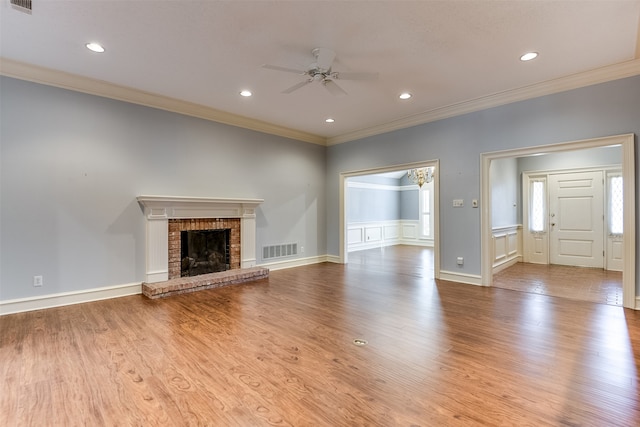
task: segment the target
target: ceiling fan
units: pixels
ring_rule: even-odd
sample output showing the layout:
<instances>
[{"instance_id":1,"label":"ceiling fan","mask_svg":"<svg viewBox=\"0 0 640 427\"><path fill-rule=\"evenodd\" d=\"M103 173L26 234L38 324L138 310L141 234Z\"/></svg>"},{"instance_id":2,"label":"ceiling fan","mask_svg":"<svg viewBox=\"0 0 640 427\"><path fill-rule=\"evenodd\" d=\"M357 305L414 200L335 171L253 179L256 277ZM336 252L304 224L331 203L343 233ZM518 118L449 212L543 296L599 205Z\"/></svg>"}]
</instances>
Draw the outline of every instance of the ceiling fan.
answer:
<instances>
[{"instance_id":1,"label":"ceiling fan","mask_svg":"<svg viewBox=\"0 0 640 427\"><path fill-rule=\"evenodd\" d=\"M332 95L339 96L348 94L334 80L374 80L378 78L378 73L364 72L339 72L331 70L336 55L334 51L326 48L314 48L312 51L315 61L310 64L307 70L300 70L273 65L265 64L261 67L273 70L298 74L306 77L305 80L299 83L282 91L286 95L307 85L315 81L320 82Z\"/></svg>"}]
</instances>

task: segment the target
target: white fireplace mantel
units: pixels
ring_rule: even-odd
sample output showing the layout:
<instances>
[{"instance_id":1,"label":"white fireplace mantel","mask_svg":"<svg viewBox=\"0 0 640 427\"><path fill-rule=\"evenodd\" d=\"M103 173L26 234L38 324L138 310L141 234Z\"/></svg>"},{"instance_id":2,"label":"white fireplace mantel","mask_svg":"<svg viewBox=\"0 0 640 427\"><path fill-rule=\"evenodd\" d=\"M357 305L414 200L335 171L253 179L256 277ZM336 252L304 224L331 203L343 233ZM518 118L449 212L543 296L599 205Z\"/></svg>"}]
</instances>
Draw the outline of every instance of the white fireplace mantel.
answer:
<instances>
[{"instance_id":1,"label":"white fireplace mantel","mask_svg":"<svg viewBox=\"0 0 640 427\"><path fill-rule=\"evenodd\" d=\"M168 219L228 218L241 218L241 268L255 267L256 261L256 218L255 209L264 199L241 199L171 196L144 196L137 196L137 200L143 208L146 221L146 282L151 283L168 280Z\"/></svg>"}]
</instances>

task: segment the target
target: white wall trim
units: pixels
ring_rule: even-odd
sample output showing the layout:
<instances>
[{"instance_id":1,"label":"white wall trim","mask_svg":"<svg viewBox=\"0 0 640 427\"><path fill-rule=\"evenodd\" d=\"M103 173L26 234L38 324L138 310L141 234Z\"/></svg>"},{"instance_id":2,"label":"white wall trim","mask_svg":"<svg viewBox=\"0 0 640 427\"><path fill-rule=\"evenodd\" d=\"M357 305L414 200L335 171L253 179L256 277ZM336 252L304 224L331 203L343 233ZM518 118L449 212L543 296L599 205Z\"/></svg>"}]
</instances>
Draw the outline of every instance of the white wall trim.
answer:
<instances>
[{"instance_id":1,"label":"white wall trim","mask_svg":"<svg viewBox=\"0 0 640 427\"><path fill-rule=\"evenodd\" d=\"M2 301L0 301L0 315L4 315L63 306L115 298L133 295L141 294L141 282L134 282L136 283L95 288L85 290L68 292Z\"/></svg>"},{"instance_id":2,"label":"white wall trim","mask_svg":"<svg viewBox=\"0 0 640 427\"><path fill-rule=\"evenodd\" d=\"M399 243L401 236L402 225L400 220L389 220L385 221L375 221L353 222L349 223L347 234L349 252L355 251L395 245Z\"/></svg>"},{"instance_id":3,"label":"white wall trim","mask_svg":"<svg viewBox=\"0 0 640 427\"><path fill-rule=\"evenodd\" d=\"M434 243L433 239L426 239L418 236L419 220L388 220L386 221L364 221L352 222L348 224L347 237L348 252L398 245L404 245L426 247L434 247Z\"/></svg>"},{"instance_id":4,"label":"white wall trim","mask_svg":"<svg viewBox=\"0 0 640 427\"><path fill-rule=\"evenodd\" d=\"M259 267L263 267L267 268L272 271L297 267L327 262L329 261L327 255L322 255L318 256L304 258L300 258L289 260L279 261L267 263L260 264Z\"/></svg>"},{"instance_id":5,"label":"white wall trim","mask_svg":"<svg viewBox=\"0 0 640 427\"><path fill-rule=\"evenodd\" d=\"M332 263L344 264L341 260L339 256L331 255L326 255L326 261Z\"/></svg>"},{"instance_id":6,"label":"white wall trim","mask_svg":"<svg viewBox=\"0 0 640 427\"><path fill-rule=\"evenodd\" d=\"M112 99L150 107L230 125L320 145L326 145L326 138L294 129L265 122L205 106L139 90L77 75L24 63L0 57L0 74L10 77Z\"/></svg>"},{"instance_id":7,"label":"white wall trim","mask_svg":"<svg viewBox=\"0 0 640 427\"><path fill-rule=\"evenodd\" d=\"M492 229L493 252L493 274L503 270L517 263L522 261L522 226L518 224L509 226L496 227Z\"/></svg>"},{"instance_id":8,"label":"white wall trim","mask_svg":"<svg viewBox=\"0 0 640 427\"><path fill-rule=\"evenodd\" d=\"M359 182L355 182L350 180L347 184L348 188L355 188L377 190L402 191L419 190L419 186L416 184L399 185L395 186L394 185L371 183Z\"/></svg>"},{"instance_id":9,"label":"white wall trim","mask_svg":"<svg viewBox=\"0 0 640 427\"><path fill-rule=\"evenodd\" d=\"M481 276L462 273L458 273L454 272L441 270L439 279L449 281L479 286L482 286L482 280Z\"/></svg>"},{"instance_id":10,"label":"white wall trim","mask_svg":"<svg viewBox=\"0 0 640 427\"><path fill-rule=\"evenodd\" d=\"M333 137L327 139L327 146L335 145L376 135L440 120L524 100L543 96L633 76L640 74L640 59L633 60L543 82L478 98L431 110L389 122L381 125L375 126Z\"/></svg>"}]
</instances>

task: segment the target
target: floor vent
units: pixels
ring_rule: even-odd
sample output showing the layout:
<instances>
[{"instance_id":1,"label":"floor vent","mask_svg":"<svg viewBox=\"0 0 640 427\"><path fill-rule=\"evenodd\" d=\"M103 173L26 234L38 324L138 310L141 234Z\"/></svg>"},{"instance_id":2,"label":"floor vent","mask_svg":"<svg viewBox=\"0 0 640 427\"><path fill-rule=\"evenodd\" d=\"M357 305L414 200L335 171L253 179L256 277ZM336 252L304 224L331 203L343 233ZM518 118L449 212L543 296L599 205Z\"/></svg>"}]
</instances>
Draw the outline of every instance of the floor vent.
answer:
<instances>
[{"instance_id":1,"label":"floor vent","mask_svg":"<svg viewBox=\"0 0 640 427\"><path fill-rule=\"evenodd\" d=\"M263 246L263 259L268 259L286 257L293 256L298 254L298 247L297 243L290 243L288 244L275 245L267 246Z\"/></svg>"},{"instance_id":2,"label":"floor vent","mask_svg":"<svg viewBox=\"0 0 640 427\"><path fill-rule=\"evenodd\" d=\"M25 13L31 14L32 10L32 0L10 0L10 2L14 9L18 10Z\"/></svg>"}]
</instances>

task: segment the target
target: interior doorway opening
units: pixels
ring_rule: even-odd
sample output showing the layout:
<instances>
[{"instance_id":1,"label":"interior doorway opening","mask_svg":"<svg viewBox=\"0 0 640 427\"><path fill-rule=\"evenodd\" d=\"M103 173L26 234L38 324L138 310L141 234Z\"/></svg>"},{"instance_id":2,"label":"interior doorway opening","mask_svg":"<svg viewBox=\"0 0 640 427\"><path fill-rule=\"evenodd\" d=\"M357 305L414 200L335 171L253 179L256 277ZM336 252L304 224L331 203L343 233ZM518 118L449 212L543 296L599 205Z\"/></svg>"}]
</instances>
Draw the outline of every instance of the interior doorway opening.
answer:
<instances>
[{"instance_id":1,"label":"interior doorway opening","mask_svg":"<svg viewBox=\"0 0 640 427\"><path fill-rule=\"evenodd\" d=\"M365 249L379 241L384 245L384 224L378 224L368 231L363 227L349 227L349 208L351 200L349 198L349 182L352 178L356 180L363 177L386 175L399 177L406 174L409 170L419 168L431 168L433 175L433 180L431 186L432 192L427 214L423 222L428 225L420 225L420 219L416 220L414 224L404 224L400 221L396 224L391 224L389 230L396 229L399 237L403 232L402 227L405 227L404 233L413 228L412 233L422 234L429 233L429 239L420 239L418 235L414 234L417 238L415 240L416 244L421 245L419 242L431 241L429 245L433 247L433 264L434 278L439 278L439 188L439 162L436 160L426 161L341 173L340 178L340 263L348 263L350 240L352 249L359 246ZM390 244L394 241L402 243L402 239L391 239ZM370 243L373 237L374 242Z\"/></svg>"},{"instance_id":2,"label":"interior doorway opening","mask_svg":"<svg viewBox=\"0 0 640 427\"><path fill-rule=\"evenodd\" d=\"M623 135L579 141L489 153L481 154L481 187L483 203L481 213L481 265L482 285L489 286L493 285L494 258L493 232L492 221L492 198L490 170L492 162L505 159L531 156L542 153L563 153L594 148L602 148L619 145L622 151L621 175L624 183L623 190L624 203L623 210L623 219L624 233L622 237L621 249L625 255L622 264L623 307L636 308L635 265L636 258L635 251L635 162L634 134Z\"/></svg>"}]
</instances>

